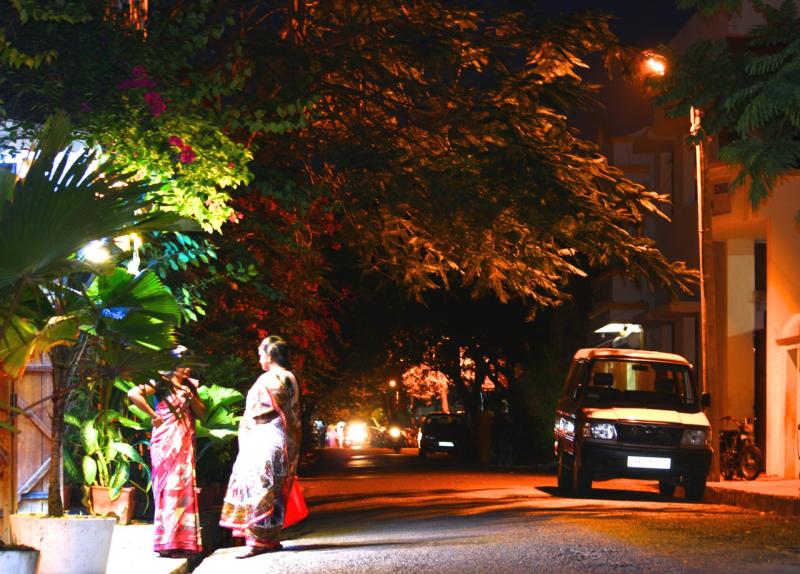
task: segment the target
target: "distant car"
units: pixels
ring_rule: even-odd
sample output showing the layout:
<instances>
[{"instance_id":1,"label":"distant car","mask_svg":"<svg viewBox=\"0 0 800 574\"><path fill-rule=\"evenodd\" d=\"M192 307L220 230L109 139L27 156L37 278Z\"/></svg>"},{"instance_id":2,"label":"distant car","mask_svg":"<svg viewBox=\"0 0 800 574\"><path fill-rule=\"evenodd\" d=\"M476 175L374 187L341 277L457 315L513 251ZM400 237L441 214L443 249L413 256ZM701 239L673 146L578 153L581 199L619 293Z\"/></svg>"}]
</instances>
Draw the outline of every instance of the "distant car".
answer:
<instances>
[{"instance_id":1,"label":"distant car","mask_svg":"<svg viewBox=\"0 0 800 574\"><path fill-rule=\"evenodd\" d=\"M621 477L639 479L658 480L661 495L673 496L677 485L683 485L687 500L702 500L712 454L710 424L702 409L711 403L708 394L698 395L691 373L690 364L681 356L669 353L626 349L596 348L579 350L574 357L557 407L554 429L559 491L579 496L589 493L593 480L604 480Z\"/></svg>"},{"instance_id":2,"label":"distant car","mask_svg":"<svg viewBox=\"0 0 800 574\"><path fill-rule=\"evenodd\" d=\"M344 431L344 439L343 446L348 448L359 447L363 447L369 445L369 428L362 422L353 421L347 424Z\"/></svg>"},{"instance_id":3,"label":"distant car","mask_svg":"<svg viewBox=\"0 0 800 574\"><path fill-rule=\"evenodd\" d=\"M426 416L418 433L418 440L419 456L424 458L430 453L439 452L454 453L462 457L466 452L469 444L469 435L466 415L462 413L433 412Z\"/></svg>"}]
</instances>

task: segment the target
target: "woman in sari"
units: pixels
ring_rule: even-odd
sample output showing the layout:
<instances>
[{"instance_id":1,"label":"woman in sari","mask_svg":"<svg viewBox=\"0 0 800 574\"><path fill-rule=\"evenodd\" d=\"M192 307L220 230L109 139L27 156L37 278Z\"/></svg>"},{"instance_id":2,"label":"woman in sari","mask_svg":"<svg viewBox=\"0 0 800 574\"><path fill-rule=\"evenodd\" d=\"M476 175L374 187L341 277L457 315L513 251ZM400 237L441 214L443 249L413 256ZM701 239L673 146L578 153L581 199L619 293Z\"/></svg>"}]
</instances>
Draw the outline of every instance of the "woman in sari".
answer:
<instances>
[{"instance_id":1,"label":"woman in sari","mask_svg":"<svg viewBox=\"0 0 800 574\"><path fill-rule=\"evenodd\" d=\"M154 498L154 551L165 557L176 557L202 552L202 543L200 537L195 472L195 416L203 417L205 407L197 393L198 381L189 377L191 370L187 367L177 367L162 383L142 385L132 388L128 394L131 402L143 410L151 417L153 424L150 444L152 479L152 487ZM156 409L151 407L145 397L155 394L157 399Z\"/></svg>"},{"instance_id":2,"label":"woman in sari","mask_svg":"<svg viewBox=\"0 0 800 574\"><path fill-rule=\"evenodd\" d=\"M272 336L263 340L258 348L260 364L265 371L252 386L247 395L245 411L239 426L239 452L233 467L221 514L220 525L232 529L234 537L243 537L249 550L237 558L245 558L280 549L279 537L283 524L289 489L295 476L299 451L300 432L299 389L295 376L289 369L287 344L280 338Z\"/></svg>"}]
</instances>

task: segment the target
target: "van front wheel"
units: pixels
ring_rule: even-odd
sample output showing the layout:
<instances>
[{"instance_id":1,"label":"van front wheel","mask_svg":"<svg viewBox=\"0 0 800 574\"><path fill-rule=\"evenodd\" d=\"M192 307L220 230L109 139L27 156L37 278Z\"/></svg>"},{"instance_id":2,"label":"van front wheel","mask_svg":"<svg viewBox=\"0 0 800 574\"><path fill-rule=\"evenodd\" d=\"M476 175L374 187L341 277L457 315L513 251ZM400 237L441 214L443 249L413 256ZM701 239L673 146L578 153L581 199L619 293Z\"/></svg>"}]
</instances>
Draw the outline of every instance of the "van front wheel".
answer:
<instances>
[{"instance_id":1,"label":"van front wheel","mask_svg":"<svg viewBox=\"0 0 800 574\"><path fill-rule=\"evenodd\" d=\"M667 497L671 497L674 495L676 488L676 484L673 482L663 481L659 481L658 488L659 486L659 493L663 496Z\"/></svg>"},{"instance_id":2,"label":"van front wheel","mask_svg":"<svg viewBox=\"0 0 800 574\"><path fill-rule=\"evenodd\" d=\"M706 476L690 477L685 477L684 484L684 488L686 499L692 502L701 502L704 495L706 484Z\"/></svg>"},{"instance_id":3,"label":"van front wheel","mask_svg":"<svg viewBox=\"0 0 800 574\"><path fill-rule=\"evenodd\" d=\"M583 469L580 463L578 454L576 453L573 458L572 477L572 495L579 498L588 496L591 490L592 484L591 476Z\"/></svg>"},{"instance_id":4,"label":"van front wheel","mask_svg":"<svg viewBox=\"0 0 800 574\"><path fill-rule=\"evenodd\" d=\"M572 488L572 481L571 472L565 459L566 457L562 448L559 447L558 452L557 475L557 483L559 494L566 495L570 493Z\"/></svg>"}]
</instances>

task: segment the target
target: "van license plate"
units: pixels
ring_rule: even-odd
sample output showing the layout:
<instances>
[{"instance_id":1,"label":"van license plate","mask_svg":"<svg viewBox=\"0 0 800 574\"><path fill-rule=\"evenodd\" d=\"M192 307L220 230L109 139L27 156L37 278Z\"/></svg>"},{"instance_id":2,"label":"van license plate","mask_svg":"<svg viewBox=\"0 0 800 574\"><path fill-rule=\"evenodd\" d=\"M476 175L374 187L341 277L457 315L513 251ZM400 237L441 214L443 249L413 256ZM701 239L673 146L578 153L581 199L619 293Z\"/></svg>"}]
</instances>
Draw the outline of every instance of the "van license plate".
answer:
<instances>
[{"instance_id":1,"label":"van license plate","mask_svg":"<svg viewBox=\"0 0 800 574\"><path fill-rule=\"evenodd\" d=\"M438 446L443 447L454 447L454 443L450 441L439 441L438 444Z\"/></svg>"},{"instance_id":2,"label":"van license plate","mask_svg":"<svg viewBox=\"0 0 800 574\"><path fill-rule=\"evenodd\" d=\"M635 456L628 456L627 461L627 466L630 468L666 469L671 469L671 458Z\"/></svg>"}]
</instances>

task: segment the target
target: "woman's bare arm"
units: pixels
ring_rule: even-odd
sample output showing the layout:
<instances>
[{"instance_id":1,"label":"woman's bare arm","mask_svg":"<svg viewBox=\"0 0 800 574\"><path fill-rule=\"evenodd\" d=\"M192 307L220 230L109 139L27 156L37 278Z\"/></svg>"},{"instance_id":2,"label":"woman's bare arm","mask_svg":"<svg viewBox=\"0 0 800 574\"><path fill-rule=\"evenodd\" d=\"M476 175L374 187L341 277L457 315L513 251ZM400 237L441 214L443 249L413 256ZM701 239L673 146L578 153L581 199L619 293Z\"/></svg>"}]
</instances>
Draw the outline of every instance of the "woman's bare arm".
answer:
<instances>
[{"instance_id":1,"label":"woman's bare arm","mask_svg":"<svg viewBox=\"0 0 800 574\"><path fill-rule=\"evenodd\" d=\"M199 387L199 380L187 378L184 384L192 387L186 389L187 394L186 398L189 402L190 407L197 418L202 419L205 415L205 405L197 392L197 388Z\"/></svg>"},{"instance_id":2,"label":"woman's bare arm","mask_svg":"<svg viewBox=\"0 0 800 574\"><path fill-rule=\"evenodd\" d=\"M128 392L128 398L133 404L143 410L151 418L153 426L157 428L163 423L163 419L159 416L144 398L155 393L155 389L154 385L143 384L133 387Z\"/></svg>"}]
</instances>

